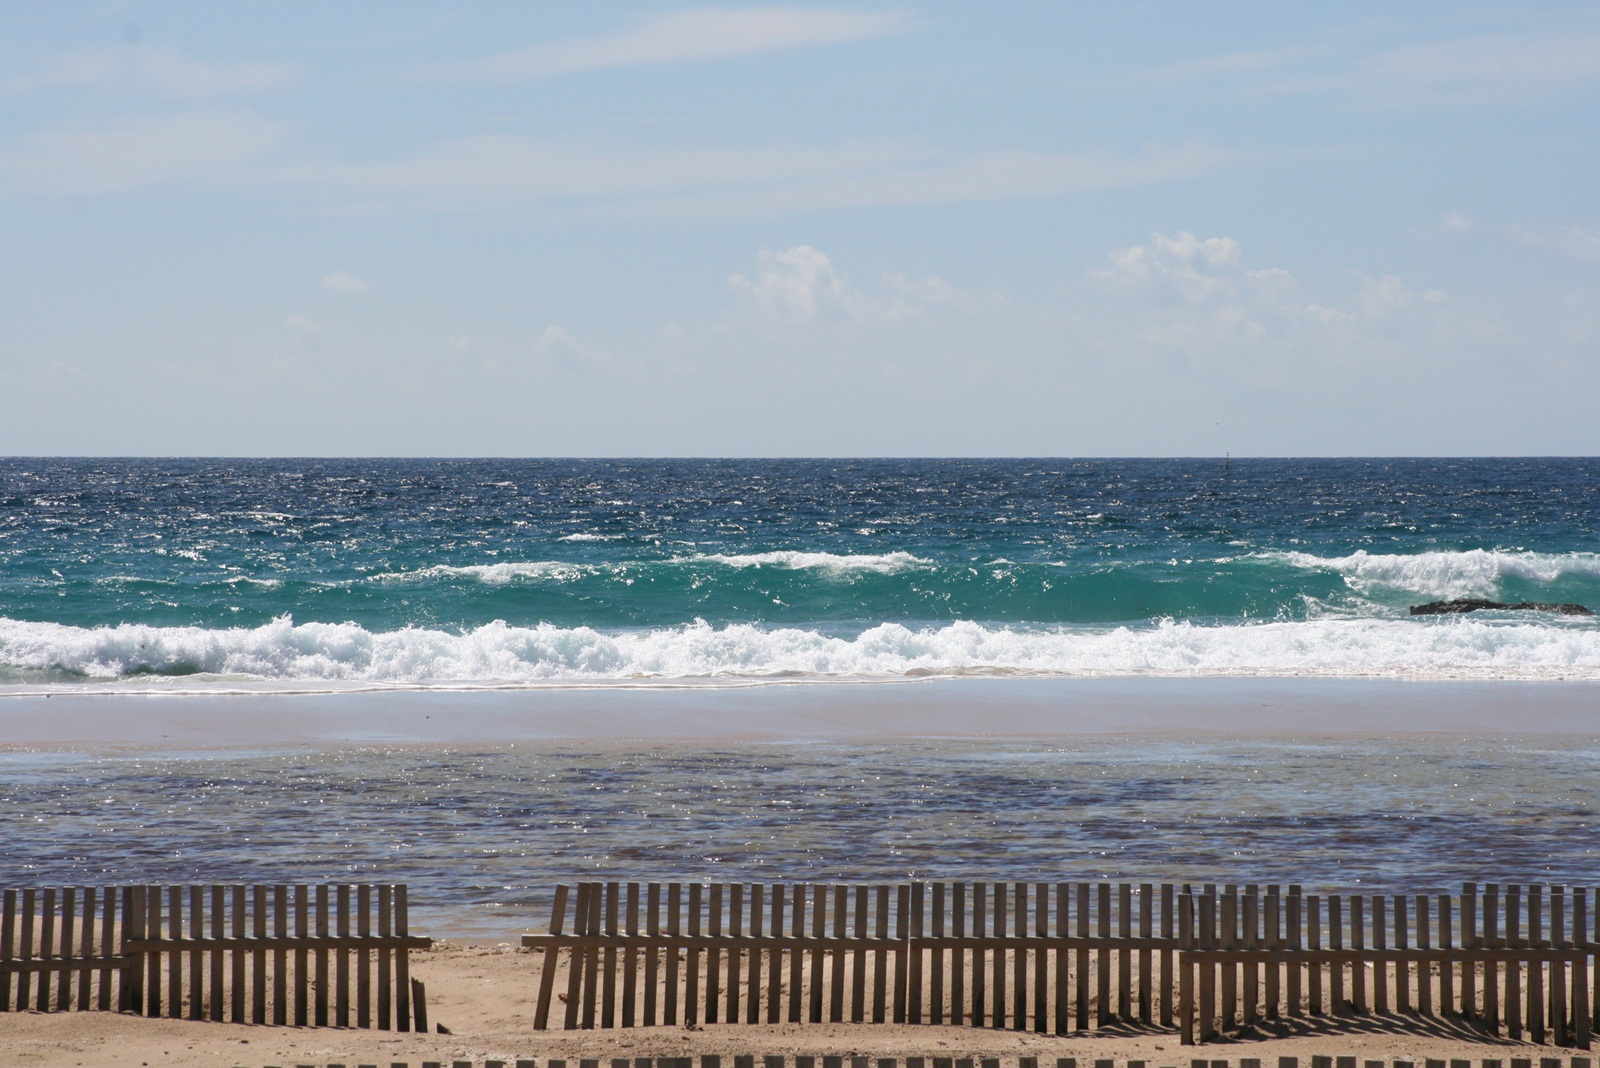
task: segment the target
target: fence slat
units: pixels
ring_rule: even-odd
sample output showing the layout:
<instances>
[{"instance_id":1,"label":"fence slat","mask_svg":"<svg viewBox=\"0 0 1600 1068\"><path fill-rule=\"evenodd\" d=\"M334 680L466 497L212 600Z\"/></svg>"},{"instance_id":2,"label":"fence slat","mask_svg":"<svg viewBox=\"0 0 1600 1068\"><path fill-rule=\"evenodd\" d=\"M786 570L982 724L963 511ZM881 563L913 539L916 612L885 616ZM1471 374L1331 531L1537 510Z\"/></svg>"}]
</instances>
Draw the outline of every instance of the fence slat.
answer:
<instances>
[{"instance_id":1,"label":"fence slat","mask_svg":"<svg viewBox=\"0 0 1600 1068\"><path fill-rule=\"evenodd\" d=\"M967 951L959 944L951 948L951 975L949 1023L958 1026L964 1022L966 1015L966 983ZM967 934L966 910L967 906L966 883L956 883L950 889L951 898L950 905L951 933L958 940Z\"/></svg>"},{"instance_id":2,"label":"fence slat","mask_svg":"<svg viewBox=\"0 0 1600 1068\"><path fill-rule=\"evenodd\" d=\"M1159 951L1160 965L1160 1023L1163 1028L1170 1028L1172 1024L1174 973L1175 955L1170 945ZM1161 923L1160 936L1167 943L1174 937L1174 912L1176 905L1175 888L1170 884L1162 884L1161 889ZM1062 922L1065 931L1065 916L1063 911ZM1064 1031L1065 1027L1059 1027L1058 1031ZM1065 961L1064 951L1061 958Z\"/></svg>"},{"instance_id":3,"label":"fence slat","mask_svg":"<svg viewBox=\"0 0 1600 1068\"><path fill-rule=\"evenodd\" d=\"M329 1024L329 1008L330 966L329 953L325 946L319 946L314 953L315 978L314 983L314 1024L323 1028ZM333 930L330 924L331 888L326 884L319 884L315 889L315 933L320 938L327 939ZM401 954L402 960L407 955Z\"/></svg>"},{"instance_id":4,"label":"fence slat","mask_svg":"<svg viewBox=\"0 0 1600 1068\"><path fill-rule=\"evenodd\" d=\"M675 1026L678 1022L678 970L677 951L671 950L665 954L665 993L663 1011L663 1023ZM666 909L667 933L674 935L680 933L682 890L681 884L669 884L666 889Z\"/></svg>"},{"instance_id":5,"label":"fence slat","mask_svg":"<svg viewBox=\"0 0 1600 1068\"><path fill-rule=\"evenodd\" d=\"M1571 1041L1575 1047L1589 1049L1592 1027L1590 1013L1590 1003L1592 995L1590 963L1592 957L1574 964L1571 970L1572 980L1570 1007L1572 1022ZM1588 896L1584 887L1573 888L1572 903L1572 918L1573 941L1576 945L1591 942L1588 932Z\"/></svg>"},{"instance_id":6,"label":"fence slat","mask_svg":"<svg viewBox=\"0 0 1600 1068\"><path fill-rule=\"evenodd\" d=\"M1054 954L1047 949L1041 948L1034 953L1034 979L1033 1030L1040 1034L1048 1033L1051 1026L1049 1007L1050 963ZM1035 904L1035 936L1043 938L1051 934L1050 913L1050 885L1039 883L1034 886Z\"/></svg>"},{"instance_id":7,"label":"fence slat","mask_svg":"<svg viewBox=\"0 0 1600 1068\"><path fill-rule=\"evenodd\" d=\"M725 1017L728 1023L740 1023L740 1005L743 975L743 950L739 948L742 942L745 901L743 883L735 883L728 888L729 898L729 934L733 942L727 962L727 972Z\"/></svg>"},{"instance_id":8,"label":"fence slat","mask_svg":"<svg viewBox=\"0 0 1600 1068\"><path fill-rule=\"evenodd\" d=\"M720 1017L719 1006L721 999L721 947L714 944L706 952L705 997L704 1022L717 1023ZM723 884L715 883L709 886L707 932L715 937L722 934L722 919L721 914L724 892Z\"/></svg>"},{"instance_id":9,"label":"fence slat","mask_svg":"<svg viewBox=\"0 0 1600 1068\"><path fill-rule=\"evenodd\" d=\"M335 994L335 1025L341 1028L350 1026L350 949L343 947L336 950L334 972ZM350 936L350 909L351 905L350 886L342 883L337 886L335 897L336 921L335 929L338 937L345 938ZM564 897L566 887L557 887L557 897Z\"/></svg>"},{"instance_id":10,"label":"fence slat","mask_svg":"<svg viewBox=\"0 0 1600 1068\"><path fill-rule=\"evenodd\" d=\"M7 961L17 959L15 928L18 919L17 906L17 889L6 888L0 896L0 958ZM12 992L12 975L10 971L0 970L0 1012L13 1011ZM29 974L24 972L18 976L19 983Z\"/></svg>"},{"instance_id":11,"label":"fence slat","mask_svg":"<svg viewBox=\"0 0 1600 1068\"><path fill-rule=\"evenodd\" d=\"M1477 916L1477 900L1476 885L1469 883L1464 886L1459 905L1460 937L1462 946L1468 948L1479 946ZM1460 1013L1463 1018L1471 1019L1477 1015L1476 982L1476 970L1474 965L1462 964L1460 978Z\"/></svg>"},{"instance_id":12,"label":"fence slat","mask_svg":"<svg viewBox=\"0 0 1600 1068\"><path fill-rule=\"evenodd\" d=\"M834 949L831 954L829 980L828 1018L830 1022L843 1022L845 1014L846 951ZM832 932L834 937L842 939L846 932L848 900L848 887L841 884L833 887L832 900Z\"/></svg>"},{"instance_id":13,"label":"fence slat","mask_svg":"<svg viewBox=\"0 0 1600 1068\"><path fill-rule=\"evenodd\" d=\"M622 1026L633 1027L637 1019L639 957L637 948L631 944L624 950L623 958ZM631 935L639 934L640 906L640 884L631 881L626 884L623 922L625 931Z\"/></svg>"},{"instance_id":14,"label":"fence slat","mask_svg":"<svg viewBox=\"0 0 1600 1068\"><path fill-rule=\"evenodd\" d=\"M218 946L206 952L209 984L209 1019L221 1021L224 1017L224 979L227 951ZM221 885L211 886L209 926L212 938L218 940L225 936L225 912L226 888Z\"/></svg>"},{"instance_id":15,"label":"fence slat","mask_svg":"<svg viewBox=\"0 0 1600 1068\"><path fill-rule=\"evenodd\" d=\"M745 997L745 1022L751 1024L760 1023L762 1006L761 991L761 980L763 972L763 953L759 950L750 950L747 961L748 987ZM763 929L765 908L765 887L760 884L753 884L750 889L749 908L749 925L752 935L759 935Z\"/></svg>"},{"instance_id":16,"label":"fence slat","mask_svg":"<svg viewBox=\"0 0 1600 1068\"><path fill-rule=\"evenodd\" d=\"M616 1025L617 997L618 993L617 952L615 946L606 946L601 967L603 988L602 993L600 1027L611 1028ZM618 912L620 904L620 883L609 880L604 886L603 929L606 934L615 935L618 929ZM716 1015L714 990L709 990L710 1007L706 1017L708 1022L715 1022ZM712 934L718 933L714 920ZM714 955L712 969L715 974Z\"/></svg>"},{"instance_id":17,"label":"fence slat","mask_svg":"<svg viewBox=\"0 0 1600 1068\"><path fill-rule=\"evenodd\" d=\"M803 1010L802 994L805 963L805 952L793 949L789 954L789 984L787 1008L787 1023L801 1023ZM804 884L797 884L790 887L790 913L791 935L796 938L802 937L805 930L806 900L806 888Z\"/></svg>"},{"instance_id":18,"label":"fence slat","mask_svg":"<svg viewBox=\"0 0 1600 1068\"><path fill-rule=\"evenodd\" d=\"M877 896L877 912L874 917L874 931L878 939L878 948L872 954L872 1023L883 1023L888 1002L888 964L890 956L883 946L890 936L890 887L880 886L874 888ZM931 1023L944 1023L944 951L933 948L933 993L931 997ZM933 934L937 937L944 935L944 883L933 883Z\"/></svg>"},{"instance_id":19,"label":"fence slat","mask_svg":"<svg viewBox=\"0 0 1600 1068\"><path fill-rule=\"evenodd\" d=\"M205 969L203 965L204 953L196 948L189 953L189 1008L188 1017L192 1020L201 1020L205 1017L204 990ZM193 939L200 939L204 933L205 886L193 885L189 887L189 936Z\"/></svg>"},{"instance_id":20,"label":"fence slat","mask_svg":"<svg viewBox=\"0 0 1600 1068\"><path fill-rule=\"evenodd\" d=\"M107 887L104 894L100 936L101 956L109 961L115 956L118 892L116 887ZM96 1006L100 1010L109 1011L114 1003L112 992L114 977L121 975L108 966L100 969Z\"/></svg>"},{"instance_id":21,"label":"fence slat","mask_svg":"<svg viewBox=\"0 0 1600 1068\"><path fill-rule=\"evenodd\" d=\"M358 1028L366 1029L371 1027L371 954L363 949L357 955L356 1003ZM364 938L371 934L371 911L372 885L360 884L357 888L357 935ZM569 1002L569 1014L575 1007L576 997ZM569 1018L567 1027L573 1026Z\"/></svg>"},{"instance_id":22,"label":"fence slat","mask_svg":"<svg viewBox=\"0 0 1600 1068\"><path fill-rule=\"evenodd\" d=\"M97 887L84 887L82 911L82 926L80 956L84 958L91 958L95 956L95 931ZM80 972L77 1007L81 1011L90 1010L94 973L88 970Z\"/></svg>"},{"instance_id":23,"label":"fence slat","mask_svg":"<svg viewBox=\"0 0 1600 1068\"><path fill-rule=\"evenodd\" d=\"M1004 948L996 948L993 952L992 962L993 976L991 1027L998 1029L1004 1028L1007 1023L1007 1007L1006 988L1007 978L1006 963L1007 953ZM1008 905L1005 883L997 882L992 886L992 929L995 937L1005 939L1007 935Z\"/></svg>"},{"instance_id":24,"label":"fence slat","mask_svg":"<svg viewBox=\"0 0 1600 1068\"><path fill-rule=\"evenodd\" d=\"M658 995L658 986L661 974L659 950L653 941L647 946L645 954L644 998L644 1023L648 1026L658 1023L660 1006ZM661 930L661 887L659 883L652 882L647 885L647 932L651 935L658 935ZM576 963L569 961L569 968L576 968Z\"/></svg>"},{"instance_id":25,"label":"fence slat","mask_svg":"<svg viewBox=\"0 0 1600 1068\"><path fill-rule=\"evenodd\" d=\"M145 955L147 965L146 972L146 1000L145 1015L153 1018L161 1015L162 1001L161 956L155 953L149 953ZM158 938L161 927L161 887L149 885L146 889L146 907L145 930Z\"/></svg>"},{"instance_id":26,"label":"fence slat","mask_svg":"<svg viewBox=\"0 0 1600 1068\"><path fill-rule=\"evenodd\" d=\"M394 995L397 1026L400 1031L409 1031L411 1027L411 992L412 986L409 973L409 954L407 950L401 949L394 953L395 982ZM393 929L396 936L409 936L408 887L404 884L396 884L393 891L394 925ZM320 974L325 978L325 967Z\"/></svg>"},{"instance_id":27,"label":"fence slat","mask_svg":"<svg viewBox=\"0 0 1600 1068\"><path fill-rule=\"evenodd\" d=\"M274 950L272 962L272 1018L274 1025L282 1026L287 1023L289 982L287 949L279 948ZM286 937L289 919L289 906L288 889L287 885L274 885L271 889L271 920L273 934L280 939ZM379 957L380 992L379 1013L384 1014L387 1001L387 974L382 964L382 953ZM384 921L380 911L380 924Z\"/></svg>"},{"instance_id":28,"label":"fence slat","mask_svg":"<svg viewBox=\"0 0 1600 1068\"><path fill-rule=\"evenodd\" d=\"M1132 1016L1132 958L1128 949L1117 949L1117 1020L1122 1023L1128 1022ZM1117 906L1117 934L1124 939L1132 938L1132 888L1130 884L1123 883L1118 885Z\"/></svg>"},{"instance_id":29,"label":"fence slat","mask_svg":"<svg viewBox=\"0 0 1600 1068\"><path fill-rule=\"evenodd\" d=\"M775 950L769 954L767 962L768 981L766 1015L766 1023L778 1023L783 1016L782 985L783 954ZM773 937L782 936L784 920L785 887L779 885L772 887L770 919L770 931Z\"/></svg>"},{"instance_id":30,"label":"fence slat","mask_svg":"<svg viewBox=\"0 0 1600 1068\"><path fill-rule=\"evenodd\" d=\"M1055 1009L1054 1032L1059 1035L1067 1033L1070 1025L1070 965L1071 953L1064 941L1059 943L1053 954L1055 961ZM1070 934L1070 884L1062 882L1055 885L1055 934L1063 939Z\"/></svg>"},{"instance_id":31,"label":"fence slat","mask_svg":"<svg viewBox=\"0 0 1600 1068\"><path fill-rule=\"evenodd\" d=\"M293 951L294 978L293 997L295 1027L305 1027L308 1022L308 954L304 946L297 946ZM305 885L297 885L292 889L294 934L297 939L305 939L309 933L309 894Z\"/></svg>"}]
</instances>

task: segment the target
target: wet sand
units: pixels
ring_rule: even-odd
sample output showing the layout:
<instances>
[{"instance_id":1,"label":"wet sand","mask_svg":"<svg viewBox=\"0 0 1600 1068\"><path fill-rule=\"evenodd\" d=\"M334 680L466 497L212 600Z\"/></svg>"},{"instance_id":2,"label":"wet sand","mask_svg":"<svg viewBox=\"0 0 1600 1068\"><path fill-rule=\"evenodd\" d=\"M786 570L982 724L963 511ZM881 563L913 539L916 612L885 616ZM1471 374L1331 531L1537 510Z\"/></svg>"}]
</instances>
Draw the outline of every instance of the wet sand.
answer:
<instances>
[{"instance_id":1,"label":"wet sand","mask_svg":"<svg viewBox=\"0 0 1600 1068\"><path fill-rule=\"evenodd\" d=\"M307 694L260 689L225 692L213 685L133 687L0 687L0 744L66 750L124 747L175 750L379 744L553 741L743 740L949 738L1047 738L1097 733L1239 734L1252 737L1424 733L1467 735L1600 734L1600 681L1411 681L1301 678L1180 678L1024 679L962 678L889 683L831 683L628 686L494 690L374 690Z\"/></svg>"}]
</instances>

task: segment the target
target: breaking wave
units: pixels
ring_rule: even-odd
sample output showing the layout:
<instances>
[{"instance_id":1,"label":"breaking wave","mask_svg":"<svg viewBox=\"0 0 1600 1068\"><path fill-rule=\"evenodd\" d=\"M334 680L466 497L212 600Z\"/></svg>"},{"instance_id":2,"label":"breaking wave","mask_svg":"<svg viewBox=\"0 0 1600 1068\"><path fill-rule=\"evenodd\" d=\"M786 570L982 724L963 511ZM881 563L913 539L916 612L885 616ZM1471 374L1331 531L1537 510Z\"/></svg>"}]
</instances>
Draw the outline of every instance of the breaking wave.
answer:
<instances>
[{"instance_id":1,"label":"breaking wave","mask_svg":"<svg viewBox=\"0 0 1600 1068\"><path fill-rule=\"evenodd\" d=\"M989 626L967 621L917 627L890 622L847 634L739 623L720 627L700 622L675 627L606 632L586 627L514 626L498 621L457 633L416 627L376 633L353 623L295 623L287 615L255 628L156 627L130 624L92 627L0 619L0 678L11 682L123 680L152 676L222 676L302 682L354 682L391 685L587 683L648 679L900 678L972 674L1057 675L1274 676L1513 679L1566 678L1600 679L1600 629L1591 621L1456 618L1421 620L1367 619L1212 625L1167 620L1142 626Z\"/></svg>"},{"instance_id":2,"label":"breaking wave","mask_svg":"<svg viewBox=\"0 0 1600 1068\"><path fill-rule=\"evenodd\" d=\"M1281 562L1303 570L1336 572L1355 591L1368 594L1385 587L1427 597L1444 599L1469 597L1494 598L1510 582L1549 584L1565 579L1600 580L1600 553L1548 553L1479 549L1460 551L1432 551L1410 554L1376 554L1359 551L1346 556L1324 557L1300 552L1262 553L1258 559Z\"/></svg>"},{"instance_id":3,"label":"breaking wave","mask_svg":"<svg viewBox=\"0 0 1600 1068\"><path fill-rule=\"evenodd\" d=\"M835 573L866 572L892 574L921 567L931 566L932 562L903 551L880 554L839 554L827 552L775 551L753 554L708 554L686 558L686 562L709 562L736 568L753 568L768 567L791 570L816 570Z\"/></svg>"}]
</instances>

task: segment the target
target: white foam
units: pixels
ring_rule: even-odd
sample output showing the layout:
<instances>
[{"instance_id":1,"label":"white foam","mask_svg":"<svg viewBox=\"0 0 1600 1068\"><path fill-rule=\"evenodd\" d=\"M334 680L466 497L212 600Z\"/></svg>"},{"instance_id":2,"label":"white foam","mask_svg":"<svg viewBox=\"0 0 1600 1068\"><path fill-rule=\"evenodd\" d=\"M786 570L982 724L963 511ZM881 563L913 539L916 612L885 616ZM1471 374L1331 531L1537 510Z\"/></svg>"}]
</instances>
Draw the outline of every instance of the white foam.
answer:
<instances>
[{"instance_id":1,"label":"white foam","mask_svg":"<svg viewBox=\"0 0 1600 1068\"><path fill-rule=\"evenodd\" d=\"M903 551L880 554L837 554L824 552L774 551L754 554L705 554L681 559L675 562L710 562L736 568L750 568L769 567L793 570L812 569L838 573L861 572L892 574L929 565L933 562Z\"/></svg>"},{"instance_id":2,"label":"white foam","mask_svg":"<svg viewBox=\"0 0 1600 1068\"><path fill-rule=\"evenodd\" d=\"M800 677L887 678L958 674L1236 676L1307 675L1340 677L1519 679L1567 678L1600 679L1600 628L1591 621L1506 622L1463 617L1422 620L1327 620L1210 626L1168 621L1140 628L1010 628L963 622L917 628L885 623L851 637L805 629L697 623L671 628L605 633L584 627L514 626L498 621L459 634L417 627L377 634L355 624L294 623L286 616L260 627L220 629L132 625L90 628L0 619L0 670L14 677L72 677L107 680L188 673L303 682L348 682L398 685L582 683L642 679L790 679Z\"/></svg>"},{"instance_id":3,"label":"white foam","mask_svg":"<svg viewBox=\"0 0 1600 1068\"><path fill-rule=\"evenodd\" d=\"M1515 579L1549 583L1565 577L1600 578L1600 553L1551 554L1525 551L1468 550L1464 551L1435 551L1412 554L1370 554L1363 550L1343 557L1322 557L1298 552L1258 554L1261 559L1280 560L1305 570L1330 570L1340 573L1351 588L1365 595L1382 586L1440 599L1475 597L1494 598L1503 579Z\"/></svg>"},{"instance_id":4,"label":"white foam","mask_svg":"<svg viewBox=\"0 0 1600 1068\"><path fill-rule=\"evenodd\" d=\"M434 580L442 578L464 578L492 585L504 585L514 581L543 580L562 582L582 578L597 573L600 569L595 566L562 561L532 561L456 566L436 565L414 571L388 573L372 576L377 581L400 583Z\"/></svg>"}]
</instances>

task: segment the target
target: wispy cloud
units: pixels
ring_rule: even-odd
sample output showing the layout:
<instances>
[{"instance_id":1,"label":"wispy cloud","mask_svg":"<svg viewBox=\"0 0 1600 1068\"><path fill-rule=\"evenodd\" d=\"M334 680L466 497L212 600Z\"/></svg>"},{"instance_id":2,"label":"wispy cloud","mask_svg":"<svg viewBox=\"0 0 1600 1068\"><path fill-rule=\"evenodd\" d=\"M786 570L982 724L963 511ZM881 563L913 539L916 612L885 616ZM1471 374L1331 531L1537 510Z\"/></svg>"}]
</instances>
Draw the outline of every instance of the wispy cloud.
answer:
<instances>
[{"instance_id":1,"label":"wispy cloud","mask_svg":"<svg viewBox=\"0 0 1600 1068\"><path fill-rule=\"evenodd\" d=\"M345 271L341 270L320 276L320 282L323 288L337 292L364 292L373 288L370 283L354 276Z\"/></svg>"},{"instance_id":2,"label":"wispy cloud","mask_svg":"<svg viewBox=\"0 0 1600 1068\"><path fill-rule=\"evenodd\" d=\"M10 187L13 191L92 194L114 192L146 186L216 177L278 145L287 132L287 124L248 114L190 113L138 118L115 125L38 134L14 147L0 147L0 187Z\"/></svg>"},{"instance_id":3,"label":"wispy cloud","mask_svg":"<svg viewBox=\"0 0 1600 1068\"><path fill-rule=\"evenodd\" d=\"M822 319L839 319L863 322L891 322L945 309L971 315L992 315L1010 310L1010 301L993 289L971 291L962 289L934 276L914 279L900 272L887 271L880 277L876 293L856 286L841 274L829 256L812 246L800 245L778 252L762 251L755 275L733 274L727 282L747 308L765 317L791 323Z\"/></svg>"},{"instance_id":4,"label":"wispy cloud","mask_svg":"<svg viewBox=\"0 0 1600 1068\"><path fill-rule=\"evenodd\" d=\"M1562 227L1513 225L1506 228L1507 235L1522 244L1551 249L1569 257L1583 262L1600 264L1600 227L1574 225Z\"/></svg>"},{"instance_id":5,"label":"wispy cloud","mask_svg":"<svg viewBox=\"0 0 1600 1068\"><path fill-rule=\"evenodd\" d=\"M1316 47L1293 47L1207 57L1144 71L1140 78L1160 85L1208 81L1231 81L1243 91L1274 95L1326 93L1358 106L1437 107L1520 103L1584 90L1600 82L1600 35L1582 32L1561 34L1501 32L1454 37L1391 48L1363 55L1348 42Z\"/></svg>"},{"instance_id":6,"label":"wispy cloud","mask_svg":"<svg viewBox=\"0 0 1600 1068\"><path fill-rule=\"evenodd\" d=\"M875 38L908 31L912 23L906 12L860 12L823 8L761 7L748 9L704 8L679 11L645 19L623 32L612 35L547 42L514 51L459 62L431 65L420 73L428 81L507 85L541 78L609 68L721 59Z\"/></svg>"},{"instance_id":7,"label":"wispy cloud","mask_svg":"<svg viewBox=\"0 0 1600 1068\"><path fill-rule=\"evenodd\" d=\"M385 194L413 193L458 206L565 200L587 201L615 209L652 214L745 214L874 206L904 206L1044 197L1180 181L1237 163L1237 155L1199 142L1126 154L1103 150L1080 152L1003 151L954 156L904 141L849 142L831 146L765 146L749 148L611 152L509 136L484 136L445 142L409 159L371 163L309 165L281 173L278 179L321 183L350 191Z\"/></svg>"},{"instance_id":8,"label":"wispy cloud","mask_svg":"<svg viewBox=\"0 0 1600 1068\"><path fill-rule=\"evenodd\" d=\"M57 88L100 87L116 91L143 90L185 97L206 97L269 90L298 82L304 74L292 64L260 62L210 63L190 59L174 50L137 45L83 50L64 55L39 70L0 81L0 92L23 93Z\"/></svg>"},{"instance_id":9,"label":"wispy cloud","mask_svg":"<svg viewBox=\"0 0 1600 1068\"><path fill-rule=\"evenodd\" d=\"M1252 74L1264 71L1274 71L1293 66L1302 66L1311 61L1327 56L1330 51L1326 47L1296 46L1283 48L1224 54L1146 69L1137 73L1139 79L1159 84L1171 84Z\"/></svg>"},{"instance_id":10,"label":"wispy cloud","mask_svg":"<svg viewBox=\"0 0 1600 1068\"><path fill-rule=\"evenodd\" d=\"M611 152L514 136L479 136L441 142L407 159L368 163L310 165L284 173L284 179L321 182L356 190L414 192L481 198L533 200L568 197L598 197L792 181L855 173L903 162L917 153L910 145L892 142L852 142L834 146L777 146L719 149L659 149L630 152Z\"/></svg>"}]
</instances>

